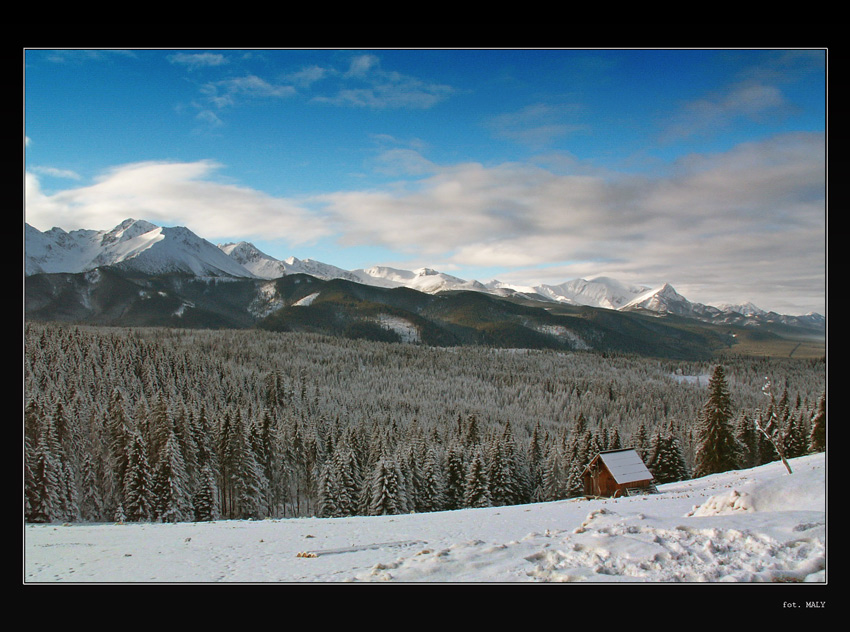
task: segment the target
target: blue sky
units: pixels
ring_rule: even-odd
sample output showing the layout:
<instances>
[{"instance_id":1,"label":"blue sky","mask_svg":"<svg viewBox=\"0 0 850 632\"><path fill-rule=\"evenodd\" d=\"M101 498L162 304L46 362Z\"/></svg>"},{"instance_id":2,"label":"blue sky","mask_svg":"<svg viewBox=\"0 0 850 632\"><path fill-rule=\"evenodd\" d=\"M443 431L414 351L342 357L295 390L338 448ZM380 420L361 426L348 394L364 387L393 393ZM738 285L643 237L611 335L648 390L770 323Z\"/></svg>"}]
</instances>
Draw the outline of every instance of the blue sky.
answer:
<instances>
[{"instance_id":1,"label":"blue sky","mask_svg":"<svg viewBox=\"0 0 850 632\"><path fill-rule=\"evenodd\" d=\"M536 284L602 276L654 286L668 281L689 299L711 304L748 301L784 313L825 312L826 224L826 53L822 50L550 50L340 50L212 49L60 50L24 50L26 221L43 231L51 227L109 229L128 217L187 227L214 243L247 240L274 257L312 258L349 269L381 264L410 269L427 266L470 279Z\"/></svg>"}]
</instances>

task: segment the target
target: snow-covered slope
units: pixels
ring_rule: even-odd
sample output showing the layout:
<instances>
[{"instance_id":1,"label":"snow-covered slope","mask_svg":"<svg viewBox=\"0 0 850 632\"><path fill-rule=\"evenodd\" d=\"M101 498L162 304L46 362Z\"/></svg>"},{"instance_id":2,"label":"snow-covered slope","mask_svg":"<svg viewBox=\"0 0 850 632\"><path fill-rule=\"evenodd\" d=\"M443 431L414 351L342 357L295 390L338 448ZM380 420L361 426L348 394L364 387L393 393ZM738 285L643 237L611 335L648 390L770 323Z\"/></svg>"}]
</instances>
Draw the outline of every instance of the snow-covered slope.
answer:
<instances>
[{"instance_id":1,"label":"snow-covered slope","mask_svg":"<svg viewBox=\"0 0 850 632\"><path fill-rule=\"evenodd\" d=\"M705 315L707 309L719 314L719 310L691 302L679 294L668 282L660 287L647 290L621 307L625 309L641 309L659 313L667 313L685 316Z\"/></svg>"},{"instance_id":2,"label":"snow-covered slope","mask_svg":"<svg viewBox=\"0 0 850 632\"><path fill-rule=\"evenodd\" d=\"M607 277L598 277L591 280L577 279L558 285L542 285L535 288L538 293L554 300L579 305L586 305L611 309L621 309L649 289L645 287L628 285Z\"/></svg>"},{"instance_id":3,"label":"snow-covered slope","mask_svg":"<svg viewBox=\"0 0 850 632\"><path fill-rule=\"evenodd\" d=\"M78 230L69 232L56 228L41 232L27 224L25 228L25 274L45 272L63 272L72 273L85 272L101 266L114 266L124 270L152 274L180 272L200 276L219 276L252 277L251 273L220 249L183 227L159 227L143 220L128 219L109 231Z\"/></svg>"},{"instance_id":4,"label":"snow-covered slope","mask_svg":"<svg viewBox=\"0 0 850 632\"><path fill-rule=\"evenodd\" d=\"M265 279L275 279L290 273L285 263L275 259L259 250L251 243L243 241L236 243L219 244L218 248L255 276Z\"/></svg>"},{"instance_id":5,"label":"snow-covered slope","mask_svg":"<svg viewBox=\"0 0 850 632\"><path fill-rule=\"evenodd\" d=\"M358 276L354 273L335 266L310 259L299 259L295 257L290 257L283 261L289 274L296 273L307 274L325 280L336 279L338 278L358 283L362 282Z\"/></svg>"},{"instance_id":6,"label":"snow-covered slope","mask_svg":"<svg viewBox=\"0 0 850 632\"><path fill-rule=\"evenodd\" d=\"M152 582L501 582L677 583L684 582L782 583L779 600L789 600L795 582L826 586L826 525L825 454L791 459L792 475L779 463L660 486L658 495L596 500L576 499L525 505L390 516L163 524L27 525L24 530L24 579L25 583Z\"/></svg>"},{"instance_id":7,"label":"snow-covered slope","mask_svg":"<svg viewBox=\"0 0 850 632\"><path fill-rule=\"evenodd\" d=\"M353 271L361 283L384 287L405 287L428 293L434 293L447 290L466 290L487 291L487 287L476 281L468 281L428 268L421 268L412 271L383 266L374 266L367 269L360 269Z\"/></svg>"},{"instance_id":8,"label":"snow-covered slope","mask_svg":"<svg viewBox=\"0 0 850 632\"><path fill-rule=\"evenodd\" d=\"M264 253L251 243L243 241L236 243L218 244L219 249L257 277L270 280L293 274L307 274L325 280L340 278L356 282L362 282L358 275L338 267L309 259L301 260L295 257L290 257L284 260L278 260Z\"/></svg>"}]
</instances>

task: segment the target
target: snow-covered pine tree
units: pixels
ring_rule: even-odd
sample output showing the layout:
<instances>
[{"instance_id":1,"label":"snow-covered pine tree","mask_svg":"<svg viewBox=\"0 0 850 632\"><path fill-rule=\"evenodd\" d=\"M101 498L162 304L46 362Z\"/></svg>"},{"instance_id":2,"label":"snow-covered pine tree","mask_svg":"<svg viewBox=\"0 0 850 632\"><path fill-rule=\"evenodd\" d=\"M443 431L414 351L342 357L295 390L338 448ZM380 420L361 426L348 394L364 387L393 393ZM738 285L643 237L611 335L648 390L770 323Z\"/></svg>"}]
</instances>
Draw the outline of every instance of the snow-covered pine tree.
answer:
<instances>
[{"instance_id":1,"label":"snow-covered pine tree","mask_svg":"<svg viewBox=\"0 0 850 632\"><path fill-rule=\"evenodd\" d=\"M386 455L379 458L373 467L368 486L370 502L368 509L369 515L391 515L405 513L407 508L400 472L394 459Z\"/></svg>"},{"instance_id":2,"label":"snow-covered pine tree","mask_svg":"<svg viewBox=\"0 0 850 632\"><path fill-rule=\"evenodd\" d=\"M511 505L520 503L525 496L525 485L516 452L516 447L509 421L501 434L495 435L491 440L486 453L486 467L490 501L493 506Z\"/></svg>"},{"instance_id":3,"label":"snow-covered pine tree","mask_svg":"<svg viewBox=\"0 0 850 632\"><path fill-rule=\"evenodd\" d=\"M358 507L358 499L360 495L359 474L356 470L356 460L352 449L345 442L338 442L331 457L322 464L318 481L317 512L320 517L338 517L356 515Z\"/></svg>"},{"instance_id":4,"label":"snow-covered pine tree","mask_svg":"<svg viewBox=\"0 0 850 632\"><path fill-rule=\"evenodd\" d=\"M30 522L47 523L60 519L63 510L61 497L62 473L60 459L56 453L58 447L51 424L47 420L39 436L38 444L34 452L32 494L30 502L30 513L27 518Z\"/></svg>"},{"instance_id":5,"label":"snow-covered pine tree","mask_svg":"<svg viewBox=\"0 0 850 632\"><path fill-rule=\"evenodd\" d=\"M695 457L694 476L698 477L728 471L740 467L742 462L742 448L735 436L731 425L733 411L724 369L722 365L716 365L709 382L709 396L700 413L697 430L698 436L698 444Z\"/></svg>"},{"instance_id":6,"label":"snow-covered pine tree","mask_svg":"<svg viewBox=\"0 0 850 632\"><path fill-rule=\"evenodd\" d=\"M133 423L127 412L125 397L121 390L114 387L110 393L103 425L107 436L106 441L105 470L104 475L105 487L104 510L113 514L117 511L118 506L123 504L124 481L129 453L129 446L133 439Z\"/></svg>"},{"instance_id":7,"label":"snow-covered pine tree","mask_svg":"<svg viewBox=\"0 0 850 632\"><path fill-rule=\"evenodd\" d=\"M444 486L442 476L442 468L436 447L431 446L427 451L422 470L422 486L420 492L420 507L419 511L426 512L439 511L444 508Z\"/></svg>"},{"instance_id":8,"label":"snow-covered pine tree","mask_svg":"<svg viewBox=\"0 0 850 632\"><path fill-rule=\"evenodd\" d=\"M549 443L542 470L542 481L539 494L537 499L545 502L563 499L568 497L568 467L560 446L558 442L553 441Z\"/></svg>"},{"instance_id":9,"label":"snow-covered pine tree","mask_svg":"<svg viewBox=\"0 0 850 632\"><path fill-rule=\"evenodd\" d=\"M540 498L541 494L543 465L544 458L543 453L546 439L538 419L533 428L532 433L526 448L526 459L528 466L528 471L530 490L530 495L532 499Z\"/></svg>"},{"instance_id":10,"label":"snow-covered pine tree","mask_svg":"<svg viewBox=\"0 0 850 632\"><path fill-rule=\"evenodd\" d=\"M465 471L466 473L465 455L463 447L457 444L451 444L447 451L446 457L444 506L448 510L461 509L464 505L464 495L466 479Z\"/></svg>"},{"instance_id":11,"label":"snow-covered pine tree","mask_svg":"<svg viewBox=\"0 0 850 632\"><path fill-rule=\"evenodd\" d=\"M632 445L640 457L645 461L649 459L650 443L645 423L641 422L632 439Z\"/></svg>"},{"instance_id":12,"label":"snow-covered pine tree","mask_svg":"<svg viewBox=\"0 0 850 632\"><path fill-rule=\"evenodd\" d=\"M145 521L150 520L153 508L151 485L151 476L147 454L147 447L140 433L135 433L132 438L128 447L127 467L124 477L123 501L121 505L123 514L128 521Z\"/></svg>"},{"instance_id":13,"label":"snow-covered pine tree","mask_svg":"<svg viewBox=\"0 0 850 632\"><path fill-rule=\"evenodd\" d=\"M582 475L587 465L586 461L574 459L567 464L566 497L571 498L584 495L584 484Z\"/></svg>"},{"instance_id":14,"label":"snow-covered pine tree","mask_svg":"<svg viewBox=\"0 0 850 632\"><path fill-rule=\"evenodd\" d=\"M217 478L211 463L208 461L201 466L200 473L200 480L198 481L192 501L194 517L195 521L213 521L219 518L220 512L218 504L219 494L216 479Z\"/></svg>"},{"instance_id":15,"label":"snow-covered pine tree","mask_svg":"<svg viewBox=\"0 0 850 632\"><path fill-rule=\"evenodd\" d=\"M237 409L233 417L232 450L234 457L234 468L232 474L233 485L238 517L244 519L257 519L265 517L264 489L265 483L263 472L257 461L250 442L249 431L244 422L241 412Z\"/></svg>"},{"instance_id":16,"label":"snow-covered pine tree","mask_svg":"<svg viewBox=\"0 0 850 632\"><path fill-rule=\"evenodd\" d=\"M317 484L316 513L318 517L323 518L337 517L342 515L338 507L337 502L340 492L335 475L333 460L329 460L319 466L319 473Z\"/></svg>"},{"instance_id":17,"label":"snow-covered pine tree","mask_svg":"<svg viewBox=\"0 0 850 632\"><path fill-rule=\"evenodd\" d=\"M234 517L236 512L236 495L234 486L235 474L237 467L237 457L234 450L235 441L234 437L235 433L231 410L225 410L223 412L217 435L217 446L216 453L218 457L218 469L219 479L218 486L220 494L219 505L224 517Z\"/></svg>"},{"instance_id":18,"label":"snow-covered pine tree","mask_svg":"<svg viewBox=\"0 0 850 632\"><path fill-rule=\"evenodd\" d=\"M93 456L91 452L87 452L83 457L82 488L80 503L80 516L82 520L92 522L100 520L103 515L103 503L99 484L98 483L98 475Z\"/></svg>"},{"instance_id":19,"label":"snow-covered pine tree","mask_svg":"<svg viewBox=\"0 0 850 632\"><path fill-rule=\"evenodd\" d=\"M826 438L826 397L824 392L818 400L817 409L812 419L809 440L809 453L825 452Z\"/></svg>"},{"instance_id":20,"label":"snow-covered pine tree","mask_svg":"<svg viewBox=\"0 0 850 632\"><path fill-rule=\"evenodd\" d=\"M178 522L192 519L191 494L183 456L176 436L172 430L166 439L156 464L153 482L154 517L164 522Z\"/></svg>"},{"instance_id":21,"label":"snow-covered pine tree","mask_svg":"<svg viewBox=\"0 0 850 632\"><path fill-rule=\"evenodd\" d=\"M743 456L742 467L752 467L759 464L760 437L756 431L754 425L746 411L742 411L735 425L735 436L742 448Z\"/></svg>"},{"instance_id":22,"label":"snow-covered pine tree","mask_svg":"<svg viewBox=\"0 0 850 632\"><path fill-rule=\"evenodd\" d=\"M790 414L787 419L787 423L782 437L784 454L788 458L794 458L805 455L807 452L809 442L808 437L803 419L801 418L802 412L798 415Z\"/></svg>"},{"instance_id":23,"label":"snow-covered pine tree","mask_svg":"<svg viewBox=\"0 0 850 632\"><path fill-rule=\"evenodd\" d=\"M606 450L618 450L622 448L622 445L619 433L617 428L615 426L609 434L608 444L607 445Z\"/></svg>"},{"instance_id":24,"label":"snow-covered pine tree","mask_svg":"<svg viewBox=\"0 0 850 632\"><path fill-rule=\"evenodd\" d=\"M487 472L483 456L480 450L476 450L471 459L466 477L464 496L464 506L470 508L486 507L491 506L491 501L489 493L489 482L487 478Z\"/></svg>"},{"instance_id":25,"label":"snow-covered pine tree","mask_svg":"<svg viewBox=\"0 0 850 632\"><path fill-rule=\"evenodd\" d=\"M655 480L658 484L680 481L688 479L688 472L680 446L671 425L663 431L658 431L654 436L647 466L652 473Z\"/></svg>"},{"instance_id":26,"label":"snow-covered pine tree","mask_svg":"<svg viewBox=\"0 0 850 632\"><path fill-rule=\"evenodd\" d=\"M267 484L266 493L267 515L275 515L282 501L282 484L283 460L279 448L280 441L278 434L277 420L268 409L264 408L260 416L260 420L257 425L258 435L256 453Z\"/></svg>"}]
</instances>

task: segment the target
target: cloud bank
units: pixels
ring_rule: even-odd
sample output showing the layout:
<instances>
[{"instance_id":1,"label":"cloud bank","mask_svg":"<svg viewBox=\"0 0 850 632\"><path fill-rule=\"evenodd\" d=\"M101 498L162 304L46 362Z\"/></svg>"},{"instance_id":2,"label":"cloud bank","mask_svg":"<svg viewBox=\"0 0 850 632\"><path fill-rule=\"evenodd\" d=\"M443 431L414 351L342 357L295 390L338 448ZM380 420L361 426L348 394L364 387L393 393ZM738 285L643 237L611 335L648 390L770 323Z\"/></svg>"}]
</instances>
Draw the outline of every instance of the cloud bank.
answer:
<instances>
[{"instance_id":1,"label":"cloud bank","mask_svg":"<svg viewBox=\"0 0 850 632\"><path fill-rule=\"evenodd\" d=\"M382 246L433 267L451 270L483 268L504 270L501 281L559 283L572 278L605 275L636 283L672 282L682 294L705 303L753 301L763 307L797 314L825 303L826 228L824 134L798 133L741 145L723 154L690 156L677 162L659 177L558 172L526 163L436 165L412 149L387 151L380 168L396 166L399 180L380 190L339 191L304 200L276 198L256 190L218 181L213 177L223 166L209 161L189 163L146 162L115 167L91 185L44 194L34 173L27 176L27 221L39 228L110 228L129 216L186 226L207 239L278 239L294 247L332 236L341 247Z\"/></svg>"},{"instance_id":2,"label":"cloud bank","mask_svg":"<svg viewBox=\"0 0 850 632\"><path fill-rule=\"evenodd\" d=\"M274 239L284 239L293 245L306 244L328 235L328 227L295 201L270 196L260 191L217 181L212 178L222 166L212 161L181 163L152 161L129 164L111 169L90 185L45 195L36 174L28 173L26 177L26 221L41 230L56 226L69 230L81 228L108 229L128 218L145 219L158 224L186 226L206 239L236 239L264 237Z\"/></svg>"}]
</instances>

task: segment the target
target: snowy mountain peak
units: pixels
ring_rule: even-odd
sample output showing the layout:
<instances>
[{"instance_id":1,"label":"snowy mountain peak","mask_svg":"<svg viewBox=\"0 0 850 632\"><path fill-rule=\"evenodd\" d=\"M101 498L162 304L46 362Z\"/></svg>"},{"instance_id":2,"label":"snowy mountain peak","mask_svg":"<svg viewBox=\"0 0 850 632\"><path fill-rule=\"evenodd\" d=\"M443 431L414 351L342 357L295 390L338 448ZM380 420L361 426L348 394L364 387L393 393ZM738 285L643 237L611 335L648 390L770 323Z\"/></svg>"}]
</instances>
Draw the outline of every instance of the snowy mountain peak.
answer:
<instances>
[{"instance_id":1,"label":"snowy mountain peak","mask_svg":"<svg viewBox=\"0 0 850 632\"><path fill-rule=\"evenodd\" d=\"M767 318L770 314L749 303L718 308L690 302L667 283L655 288L625 283L609 277L601 276L589 279L576 279L556 285L522 285L492 281L485 285L475 280L465 280L428 267L406 270L379 265L351 271L310 259L301 260L293 256L280 260L264 253L249 242L231 242L216 246L199 237L185 227L159 227L149 222L130 218L108 231L76 230L69 232L57 227L42 232L27 224L25 231L25 273L29 275L41 273L83 272L102 266L116 265L125 270L159 274L173 272L203 276L253 277L272 280L291 274L307 274L324 280L339 279L386 288L405 287L428 293L452 290L473 290L500 296L510 296L616 310L638 310L706 319L729 318ZM823 326L824 318L815 314L804 318L814 326Z\"/></svg>"},{"instance_id":2,"label":"snowy mountain peak","mask_svg":"<svg viewBox=\"0 0 850 632\"><path fill-rule=\"evenodd\" d=\"M147 274L180 273L202 276L220 276L251 277L251 273L215 246L183 227L163 228L142 220L128 219L109 231L77 230L67 233L59 228L42 232L28 225L25 234L25 274L48 273L76 273L89 271L102 266L116 266L125 271Z\"/></svg>"},{"instance_id":3,"label":"snowy mountain peak","mask_svg":"<svg viewBox=\"0 0 850 632\"><path fill-rule=\"evenodd\" d=\"M638 308L661 313L671 313L683 315L691 309L692 304L679 294L670 283L665 283L656 289L651 289L636 297L625 306L627 308Z\"/></svg>"},{"instance_id":4,"label":"snowy mountain peak","mask_svg":"<svg viewBox=\"0 0 850 632\"><path fill-rule=\"evenodd\" d=\"M551 300L577 305L583 305L613 309L621 309L639 296L646 292L648 288L641 286L632 286L607 277L598 277L590 280L577 279L557 285L543 285L533 288L538 293Z\"/></svg>"},{"instance_id":5,"label":"snowy mountain peak","mask_svg":"<svg viewBox=\"0 0 850 632\"><path fill-rule=\"evenodd\" d=\"M101 244L105 246L112 243L127 241L153 231L162 230L157 226L144 220L126 219L119 225L104 234L101 240Z\"/></svg>"},{"instance_id":6,"label":"snowy mountain peak","mask_svg":"<svg viewBox=\"0 0 850 632\"><path fill-rule=\"evenodd\" d=\"M246 262L266 260L273 260L271 257L262 252L249 242L241 241L242 242L219 244L218 246L224 253L241 262Z\"/></svg>"},{"instance_id":7,"label":"snowy mountain peak","mask_svg":"<svg viewBox=\"0 0 850 632\"><path fill-rule=\"evenodd\" d=\"M727 304L722 304L717 307L722 311L732 312L751 317L756 316L766 315L767 312L754 305L751 301L746 303L737 305Z\"/></svg>"}]
</instances>

